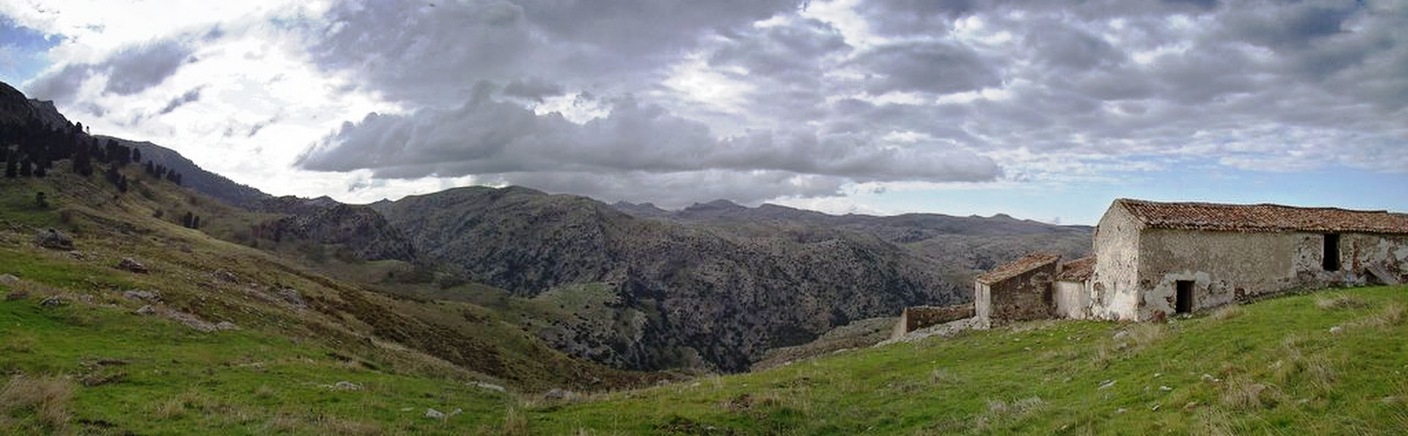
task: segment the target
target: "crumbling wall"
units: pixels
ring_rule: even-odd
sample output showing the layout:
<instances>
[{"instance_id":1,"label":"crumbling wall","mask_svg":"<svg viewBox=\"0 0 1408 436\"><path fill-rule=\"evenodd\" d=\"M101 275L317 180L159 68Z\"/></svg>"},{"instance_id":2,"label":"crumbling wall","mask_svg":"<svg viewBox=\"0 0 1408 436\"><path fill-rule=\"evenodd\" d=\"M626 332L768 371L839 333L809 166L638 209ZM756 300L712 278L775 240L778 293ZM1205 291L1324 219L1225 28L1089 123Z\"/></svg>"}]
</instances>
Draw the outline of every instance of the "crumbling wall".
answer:
<instances>
[{"instance_id":1,"label":"crumbling wall","mask_svg":"<svg viewBox=\"0 0 1408 436\"><path fill-rule=\"evenodd\" d=\"M966 304L962 305L942 306L924 306L908 307L904 309L892 335L892 338L902 336L906 333L931 326L961 319L974 317L975 309L973 304Z\"/></svg>"}]
</instances>

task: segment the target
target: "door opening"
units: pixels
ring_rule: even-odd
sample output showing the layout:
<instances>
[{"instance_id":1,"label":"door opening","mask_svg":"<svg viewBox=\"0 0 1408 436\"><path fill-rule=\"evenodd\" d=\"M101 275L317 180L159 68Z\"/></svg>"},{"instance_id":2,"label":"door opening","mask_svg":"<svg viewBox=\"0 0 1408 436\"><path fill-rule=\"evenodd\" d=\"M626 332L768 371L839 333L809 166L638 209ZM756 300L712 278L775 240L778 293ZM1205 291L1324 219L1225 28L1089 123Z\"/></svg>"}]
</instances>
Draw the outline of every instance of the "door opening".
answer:
<instances>
[{"instance_id":1,"label":"door opening","mask_svg":"<svg viewBox=\"0 0 1408 436\"><path fill-rule=\"evenodd\" d=\"M1185 313L1191 313L1193 306L1193 288L1194 282L1187 280L1180 280L1176 282L1175 312L1180 314Z\"/></svg>"},{"instance_id":2,"label":"door opening","mask_svg":"<svg viewBox=\"0 0 1408 436\"><path fill-rule=\"evenodd\" d=\"M1323 240L1323 253L1322 266L1325 271L1339 271L1341 267L1339 246L1340 234L1325 234Z\"/></svg>"}]
</instances>

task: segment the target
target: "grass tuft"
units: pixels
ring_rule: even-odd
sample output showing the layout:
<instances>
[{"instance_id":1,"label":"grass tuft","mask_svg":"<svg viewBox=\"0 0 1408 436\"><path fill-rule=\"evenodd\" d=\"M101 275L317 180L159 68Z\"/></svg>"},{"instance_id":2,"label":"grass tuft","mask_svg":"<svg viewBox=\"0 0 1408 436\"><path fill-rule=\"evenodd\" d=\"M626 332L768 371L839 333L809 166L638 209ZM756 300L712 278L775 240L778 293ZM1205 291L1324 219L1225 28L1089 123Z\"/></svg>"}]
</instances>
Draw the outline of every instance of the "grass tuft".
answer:
<instances>
[{"instance_id":1,"label":"grass tuft","mask_svg":"<svg viewBox=\"0 0 1408 436\"><path fill-rule=\"evenodd\" d=\"M1211 318L1215 320L1225 320L1237 318L1245 314L1245 311L1240 304L1233 303L1222 307L1216 310L1211 314Z\"/></svg>"},{"instance_id":2,"label":"grass tuft","mask_svg":"<svg viewBox=\"0 0 1408 436\"><path fill-rule=\"evenodd\" d=\"M1240 375L1231 377L1224 385L1221 399L1223 404L1235 410L1256 410L1275 406L1279 402L1280 392L1267 385L1256 382L1249 377Z\"/></svg>"},{"instance_id":3,"label":"grass tuft","mask_svg":"<svg viewBox=\"0 0 1408 436\"><path fill-rule=\"evenodd\" d=\"M1337 293L1322 297L1316 299L1316 307L1327 310L1356 309L1361 309L1369 307L1369 303L1360 298Z\"/></svg>"},{"instance_id":4,"label":"grass tuft","mask_svg":"<svg viewBox=\"0 0 1408 436\"><path fill-rule=\"evenodd\" d=\"M65 429L71 417L69 408L73 395L73 383L65 377L55 376L34 378L16 374L0 392L0 415L15 417L26 414L32 414L37 422L47 430L57 433Z\"/></svg>"}]
</instances>

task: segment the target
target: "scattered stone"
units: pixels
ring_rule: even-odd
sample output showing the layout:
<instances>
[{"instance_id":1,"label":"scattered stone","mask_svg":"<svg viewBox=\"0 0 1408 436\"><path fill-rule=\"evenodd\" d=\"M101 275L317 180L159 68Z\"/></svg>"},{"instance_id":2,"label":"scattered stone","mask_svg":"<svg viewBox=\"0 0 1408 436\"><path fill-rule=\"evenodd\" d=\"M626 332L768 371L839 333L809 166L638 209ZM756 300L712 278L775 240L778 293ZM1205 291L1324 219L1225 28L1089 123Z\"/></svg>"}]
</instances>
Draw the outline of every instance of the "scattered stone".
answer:
<instances>
[{"instance_id":1,"label":"scattered stone","mask_svg":"<svg viewBox=\"0 0 1408 436\"><path fill-rule=\"evenodd\" d=\"M1162 373L1156 373L1152 376L1155 378L1158 378L1162 376Z\"/></svg>"},{"instance_id":2,"label":"scattered stone","mask_svg":"<svg viewBox=\"0 0 1408 436\"><path fill-rule=\"evenodd\" d=\"M482 382L474 381L476 382L470 382L470 385L480 388L488 390L492 390L500 392L506 392L506 390L503 386Z\"/></svg>"},{"instance_id":3,"label":"scattered stone","mask_svg":"<svg viewBox=\"0 0 1408 436\"><path fill-rule=\"evenodd\" d=\"M157 302L161 300L161 298L157 293L149 291L133 290L123 292L123 297L128 299L151 302Z\"/></svg>"},{"instance_id":4,"label":"scattered stone","mask_svg":"<svg viewBox=\"0 0 1408 436\"><path fill-rule=\"evenodd\" d=\"M1204 381L1215 383L1220 382L1221 380L1212 376L1209 374L1204 373L1200 378Z\"/></svg>"},{"instance_id":5,"label":"scattered stone","mask_svg":"<svg viewBox=\"0 0 1408 436\"><path fill-rule=\"evenodd\" d=\"M439 411L432 408L427 408L425 415L426 418L435 419L445 419L446 415L442 412Z\"/></svg>"},{"instance_id":6,"label":"scattered stone","mask_svg":"<svg viewBox=\"0 0 1408 436\"><path fill-rule=\"evenodd\" d=\"M1183 408L1186 411L1190 411L1194 409L1198 406L1198 402L1194 401L1186 404Z\"/></svg>"},{"instance_id":7,"label":"scattered stone","mask_svg":"<svg viewBox=\"0 0 1408 436\"><path fill-rule=\"evenodd\" d=\"M82 261L87 260L87 257L85 253L78 251L71 251L68 253L72 259Z\"/></svg>"},{"instance_id":8,"label":"scattered stone","mask_svg":"<svg viewBox=\"0 0 1408 436\"><path fill-rule=\"evenodd\" d=\"M52 228L37 234L35 240L36 244L44 248L59 250L70 251L74 249L73 241L68 237Z\"/></svg>"},{"instance_id":9,"label":"scattered stone","mask_svg":"<svg viewBox=\"0 0 1408 436\"><path fill-rule=\"evenodd\" d=\"M402 412L408 412L414 410L414 408L412 407L407 407L399 409Z\"/></svg>"},{"instance_id":10,"label":"scattered stone","mask_svg":"<svg viewBox=\"0 0 1408 436\"><path fill-rule=\"evenodd\" d=\"M228 271L222 269L214 272L212 275L213 278L218 281L228 283L238 283L238 277L232 273Z\"/></svg>"},{"instance_id":11,"label":"scattered stone","mask_svg":"<svg viewBox=\"0 0 1408 436\"><path fill-rule=\"evenodd\" d=\"M294 307L302 309L307 307L305 301L301 295L297 290L290 288L284 288L277 291L277 295L286 302Z\"/></svg>"},{"instance_id":12,"label":"scattered stone","mask_svg":"<svg viewBox=\"0 0 1408 436\"><path fill-rule=\"evenodd\" d=\"M1167 386L1161 386L1158 388L1162 391L1168 392L1173 390L1171 387Z\"/></svg>"},{"instance_id":13,"label":"scattered stone","mask_svg":"<svg viewBox=\"0 0 1408 436\"><path fill-rule=\"evenodd\" d=\"M123 382L127 377L127 372L118 372L111 374L89 374L80 378L80 383L86 387L94 387L109 384Z\"/></svg>"},{"instance_id":14,"label":"scattered stone","mask_svg":"<svg viewBox=\"0 0 1408 436\"><path fill-rule=\"evenodd\" d=\"M1128 409L1124 408L1118 408L1116 411L1117 414L1122 414L1128 411Z\"/></svg>"},{"instance_id":15,"label":"scattered stone","mask_svg":"<svg viewBox=\"0 0 1408 436\"><path fill-rule=\"evenodd\" d=\"M13 275L9 274L0 275L0 284L8 286L14 286L20 283L20 279Z\"/></svg>"},{"instance_id":16,"label":"scattered stone","mask_svg":"<svg viewBox=\"0 0 1408 436\"><path fill-rule=\"evenodd\" d=\"M1151 411L1158 411L1161 407L1161 405L1157 404L1151 407Z\"/></svg>"},{"instance_id":17,"label":"scattered stone","mask_svg":"<svg viewBox=\"0 0 1408 436\"><path fill-rule=\"evenodd\" d=\"M1120 331L1114 334L1113 339L1118 340L1124 339L1128 337L1130 332L1123 330Z\"/></svg>"},{"instance_id":18,"label":"scattered stone","mask_svg":"<svg viewBox=\"0 0 1408 436\"><path fill-rule=\"evenodd\" d=\"M1334 334L1338 334L1342 333L1344 329L1343 328L1342 326L1334 326L1329 329L1329 333Z\"/></svg>"},{"instance_id":19,"label":"scattered stone","mask_svg":"<svg viewBox=\"0 0 1408 436\"><path fill-rule=\"evenodd\" d=\"M62 305L65 303L64 299L60 297L55 295L44 298L39 304L43 307L54 307Z\"/></svg>"},{"instance_id":20,"label":"scattered stone","mask_svg":"<svg viewBox=\"0 0 1408 436\"><path fill-rule=\"evenodd\" d=\"M359 391L365 388L361 385L347 381L339 381L330 386L330 389L334 390L343 391Z\"/></svg>"},{"instance_id":21,"label":"scattered stone","mask_svg":"<svg viewBox=\"0 0 1408 436\"><path fill-rule=\"evenodd\" d=\"M156 314L156 310L150 305L143 305L134 312L135 314L139 315L148 316Z\"/></svg>"},{"instance_id":22,"label":"scattered stone","mask_svg":"<svg viewBox=\"0 0 1408 436\"><path fill-rule=\"evenodd\" d=\"M215 324L214 329L219 331L236 330L238 329L238 326L231 322L227 321L222 321Z\"/></svg>"},{"instance_id":23,"label":"scattered stone","mask_svg":"<svg viewBox=\"0 0 1408 436\"><path fill-rule=\"evenodd\" d=\"M1101 390L1107 389L1115 385L1117 381L1115 380L1106 380L1101 383L1101 384L1098 389Z\"/></svg>"},{"instance_id":24,"label":"scattered stone","mask_svg":"<svg viewBox=\"0 0 1408 436\"><path fill-rule=\"evenodd\" d=\"M126 271L136 273L145 274L149 272L149 269L143 264L132 258L128 257L123 259L118 263L117 268Z\"/></svg>"},{"instance_id":25,"label":"scattered stone","mask_svg":"<svg viewBox=\"0 0 1408 436\"><path fill-rule=\"evenodd\" d=\"M570 391L565 390L561 389L555 388L550 390L544 394L544 398L550 400L561 400L570 399L574 394Z\"/></svg>"}]
</instances>

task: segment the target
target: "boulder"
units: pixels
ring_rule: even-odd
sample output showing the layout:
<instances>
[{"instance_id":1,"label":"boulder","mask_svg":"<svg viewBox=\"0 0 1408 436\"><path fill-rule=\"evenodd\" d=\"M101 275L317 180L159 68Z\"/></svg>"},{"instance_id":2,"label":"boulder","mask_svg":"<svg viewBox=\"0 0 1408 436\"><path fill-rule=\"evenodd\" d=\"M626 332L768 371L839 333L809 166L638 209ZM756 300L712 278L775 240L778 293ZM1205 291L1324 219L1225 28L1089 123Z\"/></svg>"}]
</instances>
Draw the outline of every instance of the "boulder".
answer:
<instances>
[{"instance_id":1,"label":"boulder","mask_svg":"<svg viewBox=\"0 0 1408 436\"><path fill-rule=\"evenodd\" d=\"M223 270L218 270L212 273L212 277L216 280L220 282L229 283L238 283L238 276L237 276L230 272L222 269Z\"/></svg>"},{"instance_id":2,"label":"boulder","mask_svg":"<svg viewBox=\"0 0 1408 436\"><path fill-rule=\"evenodd\" d=\"M550 390L544 394L544 398L548 400L565 400L573 398L574 395L571 391L555 388Z\"/></svg>"},{"instance_id":3,"label":"boulder","mask_svg":"<svg viewBox=\"0 0 1408 436\"><path fill-rule=\"evenodd\" d=\"M20 279L13 275L5 274L0 276L0 285L11 286L17 285L20 281Z\"/></svg>"},{"instance_id":4,"label":"boulder","mask_svg":"<svg viewBox=\"0 0 1408 436\"><path fill-rule=\"evenodd\" d=\"M284 288L277 291L277 295L283 300L292 306L301 309L306 308L306 302L297 290L290 288Z\"/></svg>"},{"instance_id":5,"label":"boulder","mask_svg":"<svg viewBox=\"0 0 1408 436\"><path fill-rule=\"evenodd\" d=\"M123 293L123 297L127 299L150 302L156 302L161 300L160 295L154 292L137 290L130 290Z\"/></svg>"},{"instance_id":6,"label":"boulder","mask_svg":"<svg viewBox=\"0 0 1408 436\"><path fill-rule=\"evenodd\" d=\"M121 260L117 266L118 269L135 273L145 274L149 272L149 269L143 264L132 258L128 257Z\"/></svg>"},{"instance_id":7,"label":"boulder","mask_svg":"<svg viewBox=\"0 0 1408 436\"><path fill-rule=\"evenodd\" d=\"M432 408L427 408L425 415L426 418L435 419L445 419L446 415L442 412L439 411Z\"/></svg>"},{"instance_id":8,"label":"boulder","mask_svg":"<svg viewBox=\"0 0 1408 436\"><path fill-rule=\"evenodd\" d=\"M65 303L65 300L58 296L49 296L40 301L40 305L43 307L54 307L62 305Z\"/></svg>"},{"instance_id":9,"label":"boulder","mask_svg":"<svg viewBox=\"0 0 1408 436\"><path fill-rule=\"evenodd\" d=\"M52 228L37 234L35 240L36 244L44 248L69 251L74 249L74 243L70 238L58 231Z\"/></svg>"},{"instance_id":10,"label":"boulder","mask_svg":"<svg viewBox=\"0 0 1408 436\"><path fill-rule=\"evenodd\" d=\"M143 305L134 312L136 314L146 316L152 315L156 314L156 310L150 305Z\"/></svg>"}]
</instances>

